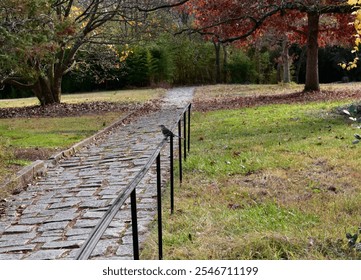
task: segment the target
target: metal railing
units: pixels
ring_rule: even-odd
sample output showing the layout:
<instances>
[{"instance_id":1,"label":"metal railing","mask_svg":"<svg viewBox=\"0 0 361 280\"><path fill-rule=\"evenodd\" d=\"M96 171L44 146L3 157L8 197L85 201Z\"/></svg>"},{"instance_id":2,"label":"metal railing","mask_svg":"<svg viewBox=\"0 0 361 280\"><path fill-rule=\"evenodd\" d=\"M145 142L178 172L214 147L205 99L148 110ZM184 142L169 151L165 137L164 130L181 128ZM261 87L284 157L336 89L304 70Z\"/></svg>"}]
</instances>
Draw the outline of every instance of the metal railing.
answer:
<instances>
[{"instance_id":1,"label":"metal railing","mask_svg":"<svg viewBox=\"0 0 361 280\"><path fill-rule=\"evenodd\" d=\"M129 184L126 188L115 200L93 230L76 255L75 259L80 260L84 260L88 259L111 222L119 210L130 196L131 208L132 231L133 241L133 255L135 260L139 260L140 255L139 242L139 238L137 214L137 205L136 188L146 174L147 174L154 162L156 162L157 186L157 209L158 231L158 247L159 259L163 260L162 223L162 202L161 179L161 151L167 143L167 138L165 138L158 146L148 161ZM183 151L184 161L187 157L187 151L190 152L190 130L191 108L191 104L188 104L179 116L177 121L178 127L178 135L183 138L178 138L179 153L178 157L179 163L179 178L181 184L182 182L182 139L183 141ZM170 189L171 213L174 214L174 141L173 136L170 136ZM182 120L183 122L183 134L182 131Z\"/></svg>"}]
</instances>

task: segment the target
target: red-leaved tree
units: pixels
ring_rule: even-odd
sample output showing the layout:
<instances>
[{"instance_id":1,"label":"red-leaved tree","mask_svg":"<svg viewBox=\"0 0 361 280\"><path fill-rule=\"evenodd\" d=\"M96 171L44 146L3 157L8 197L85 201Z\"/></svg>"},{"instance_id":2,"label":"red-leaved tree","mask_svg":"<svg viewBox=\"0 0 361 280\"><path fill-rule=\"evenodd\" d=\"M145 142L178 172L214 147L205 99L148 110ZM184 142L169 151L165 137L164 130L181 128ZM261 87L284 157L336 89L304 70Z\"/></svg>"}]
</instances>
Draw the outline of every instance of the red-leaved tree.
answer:
<instances>
[{"instance_id":1,"label":"red-leaved tree","mask_svg":"<svg viewBox=\"0 0 361 280\"><path fill-rule=\"evenodd\" d=\"M318 58L318 50L320 45L331 44L339 44L342 42L352 41L352 33L347 24L350 20L352 9L344 0L306 0L302 1L294 0L266 0L260 1L246 0L242 1L226 0L207 0L197 1L193 0L188 2L187 6L187 10L195 16L193 30L202 34L208 38L223 44L242 40L252 35L256 38L263 35L271 30L283 40L287 40L287 42L295 42L307 45L307 58L305 91L319 91Z\"/></svg>"}]
</instances>

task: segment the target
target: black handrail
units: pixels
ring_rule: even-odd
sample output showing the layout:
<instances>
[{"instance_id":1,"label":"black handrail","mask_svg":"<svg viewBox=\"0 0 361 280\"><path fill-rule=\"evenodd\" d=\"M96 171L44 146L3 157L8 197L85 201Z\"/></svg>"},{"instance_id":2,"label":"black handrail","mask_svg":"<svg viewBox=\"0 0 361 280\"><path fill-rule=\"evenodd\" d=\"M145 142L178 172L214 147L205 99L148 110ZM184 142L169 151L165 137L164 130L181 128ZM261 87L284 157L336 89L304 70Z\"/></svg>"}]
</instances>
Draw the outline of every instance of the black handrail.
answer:
<instances>
[{"instance_id":1,"label":"black handrail","mask_svg":"<svg viewBox=\"0 0 361 280\"><path fill-rule=\"evenodd\" d=\"M87 239L77 253L75 259L80 260L85 260L90 257L100 239L119 210L128 198L131 198L132 231L133 235L133 255L135 260L139 260L139 244L137 218L137 209L136 188L156 160L157 164L157 198L158 220L158 239L159 259L163 259L162 228L162 215L161 192L161 172L160 157L161 151L167 142L167 138L164 138L160 143L148 161L129 184L125 190L118 196L114 202L108 209L99 222L92 231ZM183 115L184 127L184 159L186 159L186 123L186 113L188 110L188 137L190 137L190 116L191 104L188 104L179 116L177 121L178 125L178 132L181 137L181 120ZM174 213L174 181L173 158L173 135L170 138L170 174L171 196L171 213ZM180 182L182 182L182 155L181 138L179 138L179 150ZM190 139L188 138L188 151L190 150Z\"/></svg>"}]
</instances>

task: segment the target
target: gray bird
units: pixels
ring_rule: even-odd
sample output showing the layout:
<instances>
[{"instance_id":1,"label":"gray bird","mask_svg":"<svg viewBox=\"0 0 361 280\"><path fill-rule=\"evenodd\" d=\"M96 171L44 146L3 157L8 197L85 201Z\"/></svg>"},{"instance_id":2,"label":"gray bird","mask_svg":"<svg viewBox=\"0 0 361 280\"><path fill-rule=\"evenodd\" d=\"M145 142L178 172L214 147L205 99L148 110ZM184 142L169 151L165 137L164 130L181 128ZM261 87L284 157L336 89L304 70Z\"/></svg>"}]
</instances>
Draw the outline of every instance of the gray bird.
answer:
<instances>
[{"instance_id":1,"label":"gray bird","mask_svg":"<svg viewBox=\"0 0 361 280\"><path fill-rule=\"evenodd\" d=\"M161 129L162 132L166 139L167 138L171 136L181 138L181 137L175 134L170 130L163 125L160 125Z\"/></svg>"}]
</instances>

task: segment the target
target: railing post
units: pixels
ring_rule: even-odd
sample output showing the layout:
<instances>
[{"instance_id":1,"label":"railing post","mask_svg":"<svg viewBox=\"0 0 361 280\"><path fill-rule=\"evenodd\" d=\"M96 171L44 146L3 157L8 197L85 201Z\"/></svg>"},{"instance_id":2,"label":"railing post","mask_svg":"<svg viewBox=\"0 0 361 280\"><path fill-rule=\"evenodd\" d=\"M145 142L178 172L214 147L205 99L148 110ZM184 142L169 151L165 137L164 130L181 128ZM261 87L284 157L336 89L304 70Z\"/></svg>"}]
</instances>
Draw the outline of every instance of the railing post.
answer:
<instances>
[{"instance_id":1,"label":"railing post","mask_svg":"<svg viewBox=\"0 0 361 280\"><path fill-rule=\"evenodd\" d=\"M184 159L186 162L187 154L187 116L186 112L184 112L183 117L184 124L183 127L184 131L183 135L184 145Z\"/></svg>"},{"instance_id":2,"label":"railing post","mask_svg":"<svg viewBox=\"0 0 361 280\"><path fill-rule=\"evenodd\" d=\"M139 245L138 230L137 211L136 193L136 189L134 189L131 194L131 210L132 224L133 244L133 250L134 260L139 260Z\"/></svg>"},{"instance_id":3,"label":"railing post","mask_svg":"<svg viewBox=\"0 0 361 280\"><path fill-rule=\"evenodd\" d=\"M173 142L174 138L172 134L170 137L170 186L171 204L171 214L175 213L174 212L174 159Z\"/></svg>"},{"instance_id":4,"label":"railing post","mask_svg":"<svg viewBox=\"0 0 361 280\"><path fill-rule=\"evenodd\" d=\"M163 252L162 233L162 208L161 195L162 197L161 190L161 171L160 152L157 157L156 163L157 167L157 200L158 220L158 246L159 256L159 260L162 260L163 258Z\"/></svg>"},{"instance_id":5,"label":"railing post","mask_svg":"<svg viewBox=\"0 0 361 280\"><path fill-rule=\"evenodd\" d=\"M182 142L181 138L179 138L178 139L179 155L178 154L179 164L179 178L181 184L182 182ZM179 120L178 123L178 134L180 137L182 136L181 129L181 120Z\"/></svg>"},{"instance_id":6,"label":"railing post","mask_svg":"<svg viewBox=\"0 0 361 280\"><path fill-rule=\"evenodd\" d=\"M188 154L190 151L190 132L191 116L191 104L189 104L188 111Z\"/></svg>"}]
</instances>

